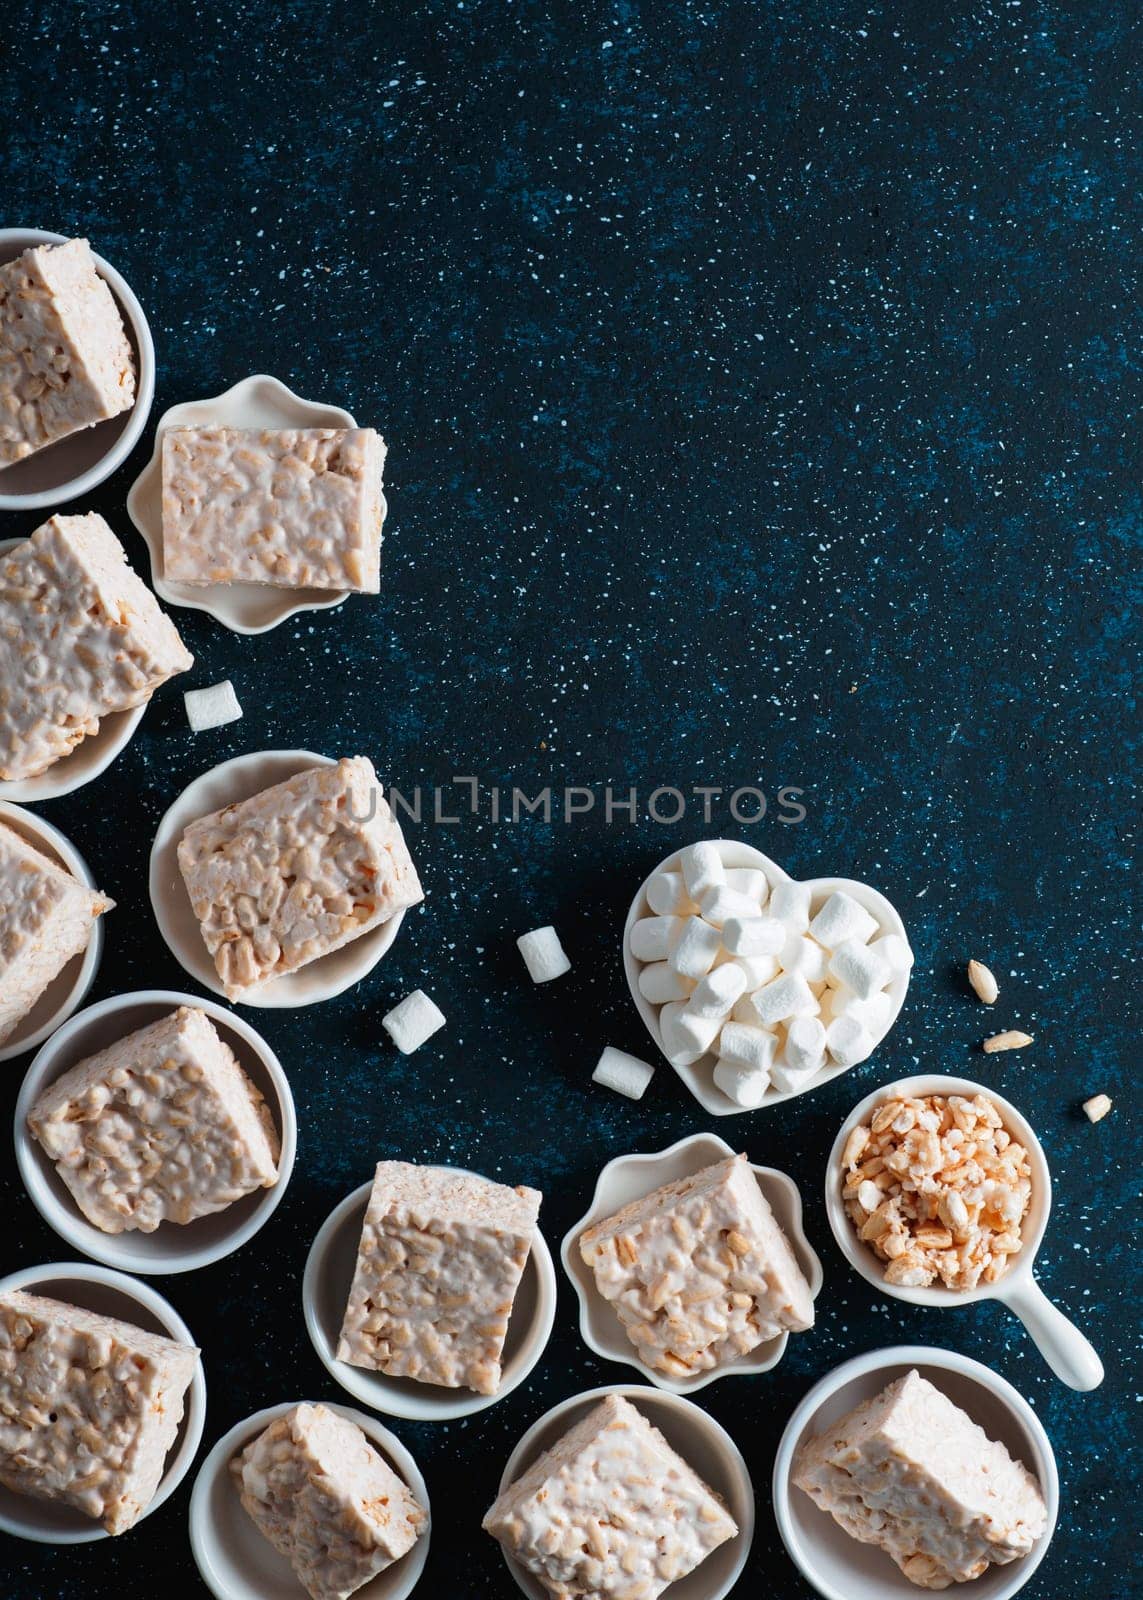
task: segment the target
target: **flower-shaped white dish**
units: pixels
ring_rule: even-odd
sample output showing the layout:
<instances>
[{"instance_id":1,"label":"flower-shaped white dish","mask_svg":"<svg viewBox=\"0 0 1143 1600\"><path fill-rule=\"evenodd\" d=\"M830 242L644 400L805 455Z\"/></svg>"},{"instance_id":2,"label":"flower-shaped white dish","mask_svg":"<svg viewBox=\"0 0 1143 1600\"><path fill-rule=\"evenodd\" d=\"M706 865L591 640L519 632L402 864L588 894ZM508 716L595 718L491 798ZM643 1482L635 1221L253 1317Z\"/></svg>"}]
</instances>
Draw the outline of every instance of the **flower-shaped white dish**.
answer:
<instances>
[{"instance_id":1,"label":"flower-shaped white dish","mask_svg":"<svg viewBox=\"0 0 1143 1600\"><path fill-rule=\"evenodd\" d=\"M297 1126L292 1092L279 1060L265 1040L241 1018L213 1001L173 991L149 990L114 996L86 1009L52 1035L30 1065L17 1098L14 1132L17 1161L24 1184L41 1217L69 1244L94 1259L127 1271L144 1274L172 1274L194 1270L231 1255L263 1227L284 1196L295 1162ZM151 1233L132 1231L109 1235L85 1219L47 1154L30 1133L26 1120L38 1096L68 1069L116 1041L185 1005L205 1011L249 1077L264 1097L280 1139L279 1179L272 1188L255 1190L221 1211L184 1224L164 1223Z\"/></svg>"},{"instance_id":2,"label":"flower-shaped white dish","mask_svg":"<svg viewBox=\"0 0 1143 1600\"><path fill-rule=\"evenodd\" d=\"M122 276L102 257L93 253L95 265L118 305L136 360L136 399L133 408L92 427L78 431L0 471L0 510L32 510L55 506L84 495L108 478L125 460L142 434L152 408L155 378L155 353L148 322L136 297ZM33 246L66 243L66 236L42 230L11 228L0 230L0 263L8 263Z\"/></svg>"},{"instance_id":3,"label":"flower-shaped white dish","mask_svg":"<svg viewBox=\"0 0 1143 1600\"><path fill-rule=\"evenodd\" d=\"M844 1363L818 1382L797 1406L782 1436L773 1467L772 1497L775 1516L785 1548L806 1579L827 1600L913 1600L921 1592L880 1548L854 1540L804 1492L790 1482L791 1465L798 1446L914 1368L956 1404L994 1440L999 1441L1037 1477L1049 1514L1044 1535L1025 1558L1006 1565L995 1565L963 1588L975 1600L1009 1600L1031 1579L1045 1555L1059 1514L1059 1486L1055 1460L1048 1437L1034 1411L1007 1381L978 1362L948 1350L924 1346L898 1346L871 1352Z\"/></svg>"},{"instance_id":4,"label":"flower-shaped white dish","mask_svg":"<svg viewBox=\"0 0 1143 1600\"><path fill-rule=\"evenodd\" d=\"M1033 1276L1033 1261L1043 1238L1051 1206L1051 1178L1046 1154L1033 1129L1016 1107L990 1088L970 1080L936 1075L920 1075L884 1086L864 1098L846 1118L833 1144L826 1168L825 1201L828 1220L839 1249L856 1272L882 1293L919 1306L953 1309L997 1299L1017 1315L1055 1374L1071 1387L1085 1392L1102 1383L1104 1371L1100 1358L1085 1336L1047 1299ZM1026 1149L1031 1169L1031 1196L1021 1227L1022 1247L1001 1279L970 1290L952 1290L942 1287L909 1287L887 1284L884 1276L885 1264L860 1237L845 1211L842 1195L842 1157L849 1135L859 1124L868 1122L879 1105L892 1098L958 1095L969 1099L980 1093L996 1106L1006 1131Z\"/></svg>"},{"instance_id":5,"label":"flower-shaped white dish","mask_svg":"<svg viewBox=\"0 0 1143 1600\"><path fill-rule=\"evenodd\" d=\"M352 428L357 426L349 412L332 405L304 400L275 378L258 373L238 383L220 395L175 405L158 422L153 456L128 493L127 511L151 551L152 585L159 596L172 605L205 611L237 634L256 634L271 630L300 612L334 608L344 602L350 591L279 587L244 583L203 587L167 580L163 572L162 535L162 435L171 426L219 425L241 429ZM382 520L387 507L382 497Z\"/></svg>"},{"instance_id":6,"label":"flower-shaped white dish","mask_svg":"<svg viewBox=\"0 0 1143 1600\"><path fill-rule=\"evenodd\" d=\"M177 847L187 826L198 818L248 798L313 766L335 764L330 757L303 750L270 750L243 755L216 766L193 781L174 802L160 821L151 853L149 883L152 907L163 939L187 972L206 988L225 999L225 991L202 937L178 864ZM326 1001L356 984L374 968L393 944L404 916L404 909L351 942L291 973L271 979L242 997L241 1004L258 1008L294 1008Z\"/></svg>"},{"instance_id":7,"label":"flower-shaped white dish","mask_svg":"<svg viewBox=\"0 0 1143 1600\"><path fill-rule=\"evenodd\" d=\"M129 743L147 708L148 701L125 711L116 712L101 718L97 732L81 741L70 753L36 776L19 780L0 781L0 800L30 803L61 797L91 782L103 772ZM19 539L0 540L0 556L24 541Z\"/></svg>"},{"instance_id":8,"label":"flower-shaped white dish","mask_svg":"<svg viewBox=\"0 0 1143 1600\"><path fill-rule=\"evenodd\" d=\"M536 1366L550 1338L556 1310L556 1281L551 1255L541 1232L537 1229L512 1309L504 1346L502 1382L496 1395L485 1395L463 1388L449 1388L386 1375L338 1360L335 1353L355 1269L358 1247L372 1183L365 1183L344 1199L327 1218L313 1241L305 1266L302 1293L305 1325L316 1354L336 1382L356 1399L378 1412L419 1421L445 1421L473 1415L500 1401L522 1383Z\"/></svg>"},{"instance_id":9,"label":"flower-shaped white dish","mask_svg":"<svg viewBox=\"0 0 1143 1600\"><path fill-rule=\"evenodd\" d=\"M120 1319L148 1331L191 1345L197 1343L176 1310L151 1287L122 1273L88 1263L63 1262L23 1269L0 1280L0 1295L19 1290L69 1303L94 1313ZM74 1509L20 1495L0 1485L0 1531L38 1543L68 1545L94 1542L112 1537L99 1524ZM206 1415L206 1387L200 1360L185 1398L183 1416L156 1493L140 1520L144 1520L170 1497L187 1475L201 1441Z\"/></svg>"},{"instance_id":10,"label":"flower-shaped white dish","mask_svg":"<svg viewBox=\"0 0 1143 1600\"><path fill-rule=\"evenodd\" d=\"M104 941L103 920L101 916L95 923L86 948L71 959L49 985L33 1007L0 1046L0 1063L34 1049L78 1009L92 986L101 961ZM74 877L92 889L98 888L84 859L66 837L37 815L11 804L0 802L0 820Z\"/></svg>"},{"instance_id":11,"label":"flower-shaped white dish","mask_svg":"<svg viewBox=\"0 0 1143 1600\"><path fill-rule=\"evenodd\" d=\"M566 1234L561 1245L561 1260L578 1298L580 1331L586 1345L603 1358L632 1366L658 1388L679 1395L690 1394L724 1377L757 1374L771 1369L782 1359L790 1335L786 1332L760 1344L740 1359L684 1379L673 1379L643 1362L611 1305L599 1294L591 1268L583 1261L577 1242L589 1226L614 1214L625 1205L661 1187L735 1155L736 1151L716 1134L700 1133L682 1140L660 1152L627 1154L611 1160L600 1172L590 1210ZM801 1198L794 1182L783 1172L751 1163L753 1173L810 1286L815 1301L824 1282L821 1263L803 1231Z\"/></svg>"},{"instance_id":12,"label":"flower-shaped white dish","mask_svg":"<svg viewBox=\"0 0 1143 1600\"><path fill-rule=\"evenodd\" d=\"M243 1507L228 1464L261 1431L302 1402L292 1401L269 1407L236 1424L211 1448L196 1476L189 1508L190 1542L199 1573L216 1600L307 1600L306 1593L289 1564L265 1539ZM428 1513L430 1509L426 1486L414 1460L400 1441L374 1418L332 1401L320 1402L359 1426ZM355 1592L355 1600L407 1600L424 1570L431 1534L431 1522L407 1554Z\"/></svg>"},{"instance_id":13,"label":"flower-shaped white dish","mask_svg":"<svg viewBox=\"0 0 1143 1600\"><path fill-rule=\"evenodd\" d=\"M665 1437L670 1445L723 1501L739 1528L736 1536L710 1553L695 1570L670 1585L671 1600L725 1600L745 1568L753 1540L755 1515L754 1492L745 1460L729 1434L710 1416L689 1400L639 1385L611 1385L584 1392L562 1402L543 1415L521 1438L503 1470L497 1493L503 1493L546 1450L550 1448L608 1394L626 1397ZM550 1600L549 1590L503 1550L507 1567L519 1589L533 1600Z\"/></svg>"},{"instance_id":14,"label":"flower-shaped white dish","mask_svg":"<svg viewBox=\"0 0 1143 1600\"><path fill-rule=\"evenodd\" d=\"M791 1093L768 1086L758 1107L745 1108L734 1103L713 1083L716 1056L709 1052L690 1065L673 1067L690 1091L710 1115L723 1116L774 1106L814 1090L852 1068L830 1064ZM645 964L631 954L630 935L633 923L652 914L647 900L647 884L657 873L678 870L678 849L658 864L641 886L629 910L623 932L623 968L634 1003L650 1035L665 1058L670 1059L664 1047L659 1020L660 1007L648 1001L639 989L639 973ZM811 915L815 915L832 893L843 891L857 901L879 924L881 933L907 937L899 913L881 893L858 881L835 877L817 877L806 880L812 887ZM764 872L770 887L790 879L790 874L753 846L734 840L714 840L726 868L755 868ZM895 975L887 991L892 1007L876 1041L879 1046L896 1022L908 989L909 973Z\"/></svg>"}]
</instances>

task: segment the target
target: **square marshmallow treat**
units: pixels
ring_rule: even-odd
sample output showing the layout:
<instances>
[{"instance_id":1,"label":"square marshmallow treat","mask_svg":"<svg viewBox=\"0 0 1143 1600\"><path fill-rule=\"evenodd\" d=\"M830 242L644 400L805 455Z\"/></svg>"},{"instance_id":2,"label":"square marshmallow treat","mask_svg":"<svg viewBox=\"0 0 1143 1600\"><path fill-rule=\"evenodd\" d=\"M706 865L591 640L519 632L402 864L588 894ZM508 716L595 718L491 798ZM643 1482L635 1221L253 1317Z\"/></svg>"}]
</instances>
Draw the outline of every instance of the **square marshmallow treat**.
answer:
<instances>
[{"instance_id":1,"label":"square marshmallow treat","mask_svg":"<svg viewBox=\"0 0 1143 1600\"><path fill-rule=\"evenodd\" d=\"M643 1362L673 1377L686 1377L733 1361L785 1330L805 1330L814 1323L811 1289L744 1156L740 1154L661 1187L586 1230L578 1242L582 1258L593 1271L597 1291L612 1306Z\"/></svg>"},{"instance_id":2,"label":"square marshmallow treat","mask_svg":"<svg viewBox=\"0 0 1143 1600\"><path fill-rule=\"evenodd\" d=\"M182 1007L72 1067L46 1089L29 1112L28 1124L88 1221L104 1232L152 1231L165 1221L183 1224L221 1210L250 1192L276 1184L280 1141L264 1100L204 1011Z\"/></svg>"},{"instance_id":3,"label":"square marshmallow treat","mask_svg":"<svg viewBox=\"0 0 1143 1600\"><path fill-rule=\"evenodd\" d=\"M724 1505L635 1406L619 1395L609 1395L566 1433L497 1498L482 1524L513 1559L537 1577L553 1597L584 1596L596 1600L654 1600L671 1584L697 1568L714 1549L737 1535L738 1527Z\"/></svg>"},{"instance_id":4,"label":"square marshmallow treat","mask_svg":"<svg viewBox=\"0 0 1143 1600\"><path fill-rule=\"evenodd\" d=\"M81 516L54 516L0 560L0 779L14 781L40 774L98 730L101 717L145 703L160 684L193 666L193 659L147 587L127 563L125 551L104 519L95 513Z\"/></svg>"},{"instance_id":5,"label":"square marshmallow treat","mask_svg":"<svg viewBox=\"0 0 1143 1600\"><path fill-rule=\"evenodd\" d=\"M77 239L60 244L35 246L0 267L0 470L67 435L133 408L136 396L135 360L121 316L110 289L98 274L87 240Z\"/></svg>"},{"instance_id":6,"label":"square marshmallow treat","mask_svg":"<svg viewBox=\"0 0 1143 1600\"><path fill-rule=\"evenodd\" d=\"M98 917L115 905L113 901L89 888L26 841L20 834L0 821L0 1042L7 1038L34 1006L50 983L74 956L86 949Z\"/></svg>"},{"instance_id":7,"label":"square marshmallow treat","mask_svg":"<svg viewBox=\"0 0 1143 1600\"><path fill-rule=\"evenodd\" d=\"M991 1563L1005 1564L1026 1555L1046 1528L1046 1509L1037 1480L936 1387L914 1369L798 1447L792 1466L792 1479L855 1540L880 1546L912 1582L923 1588L940 1589L981 1576Z\"/></svg>"},{"instance_id":8,"label":"square marshmallow treat","mask_svg":"<svg viewBox=\"0 0 1143 1600\"><path fill-rule=\"evenodd\" d=\"M454 1388L463 1386L482 1394L496 1394L501 1380L501 1357L513 1302L536 1231L541 1193L524 1187L508 1187L479 1176L445 1168L382 1161L376 1169L337 1352L337 1359L393 1376Z\"/></svg>"},{"instance_id":9,"label":"square marshmallow treat","mask_svg":"<svg viewBox=\"0 0 1143 1600\"><path fill-rule=\"evenodd\" d=\"M427 1526L426 1512L357 1424L322 1404L301 1404L274 1421L231 1461L230 1468L244 1507L261 1534L288 1561L311 1600L344 1600L408 1552Z\"/></svg>"},{"instance_id":10,"label":"square marshmallow treat","mask_svg":"<svg viewBox=\"0 0 1143 1600\"><path fill-rule=\"evenodd\" d=\"M383 513L382 472L387 447L374 429L243 430L209 426L166 429L162 439L162 519L164 576L169 580L198 586L242 582L298 588L378 592Z\"/></svg>"},{"instance_id":11,"label":"square marshmallow treat","mask_svg":"<svg viewBox=\"0 0 1143 1600\"><path fill-rule=\"evenodd\" d=\"M308 769L250 798L199 819L187 827L177 848L178 862L203 938L229 999L237 999L259 983L297 969L345 945L424 897L400 829L383 797L372 764L362 756Z\"/></svg>"},{"instance_id":12,"label":"square marshmallow treat","mask_svg":"<svg viewBox=\"0 0 1143 1600\"><path fill-rule=\"evenodd\" d=\"M198 1349L62 1302L16 1290L0 1295L0 1483L15 1492L66 1505L98 1521L111 1535L127 1531L144 1514L158 1487L183 1414L185 1393L198 1367Z\"/></svg>"}]
</instances>

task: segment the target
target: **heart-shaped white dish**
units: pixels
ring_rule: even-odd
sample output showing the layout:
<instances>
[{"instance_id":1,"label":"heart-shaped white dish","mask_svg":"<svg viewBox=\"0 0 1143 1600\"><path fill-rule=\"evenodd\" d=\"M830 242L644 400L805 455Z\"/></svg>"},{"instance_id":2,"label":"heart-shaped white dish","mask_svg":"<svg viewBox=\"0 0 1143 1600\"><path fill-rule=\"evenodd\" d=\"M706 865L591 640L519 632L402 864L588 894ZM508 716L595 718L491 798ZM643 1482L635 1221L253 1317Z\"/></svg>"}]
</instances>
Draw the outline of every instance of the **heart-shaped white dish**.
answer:
<instances>
[{"instance_id":1,"label":"heart-shaped white dish","mask_svg":"<svg viewBox=\"0 0 1143 1600\"><path fill-rule=\"evenodd\" d=\"M715 1084L713 1074L717 1056L709 1052L690 1065L680 1066L670 1063L705 1110L716 1117L742 1113L748 1109L766 1109L813 1090L851 1069L841 1065L828 1065L791 1093L768 1086L758 1107L746 1108L732 1102ZM647 899L648 882L658 873L678 870L681 848L664 859L644 881L632 903L623 929L623 959L625 975L636 1007L659 1051L671 1062L663 1041L659 1020L660 1007L647 1000L639 989L639 973L646 964L631 954L630 936L633 923L652 914ZM811 916L818 911L830 895L840 890L852 897L878 922L880 934L894 934L907 939L903 921L891 903L881 893L858 881L836 877L817 877L800 881L811 884ZM790 880L790 874L753 846L734 840L712 840L727 868L757 868L765 873L771 892L776 884ZM891 1004L888 1020L875 1036L875 1046L879 1046L890 1032L900 1012L908 987L908 971L896 975L886 990Z\"/></svg>"}]
</instances>

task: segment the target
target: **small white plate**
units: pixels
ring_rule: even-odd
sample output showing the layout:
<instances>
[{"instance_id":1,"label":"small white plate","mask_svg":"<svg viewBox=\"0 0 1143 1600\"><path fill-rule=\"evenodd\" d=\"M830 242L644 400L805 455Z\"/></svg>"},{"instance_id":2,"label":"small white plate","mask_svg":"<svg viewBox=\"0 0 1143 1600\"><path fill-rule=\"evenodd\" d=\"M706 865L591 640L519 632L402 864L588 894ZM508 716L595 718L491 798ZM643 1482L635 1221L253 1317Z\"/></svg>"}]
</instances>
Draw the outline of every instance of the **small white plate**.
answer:
<instances>
[{"instance_id":1,"label":"small white plate","mask_svg":"<svg viewBox=\"0 0 1143 1600\"><path fill-rule=\"evenodd\" d=\"M322 428L356 428L352 414L336 406L304 400L272 376L256 374L239 382L221 395L179 404L165 412L158 422L153 456L128 493L127 512L150 549L153 589L170 604L206 612L239 635L267 632L300 612L328 609L341 605L351 592L238 583L203 587L167 580L163 572L162 531L162 435L171 426L216 425L245 429ZM382 522L388 508L382 496Z\"/></svg>"},{"instance_id":2,"label":"small white plate","mask_svg":"<svg viewBox=\"0 0 1143 1600\"><path fill-rule=\"evenodd\" d=\"M150 1286L109 1268L83 1263L62 1262L26 1268L0 1280L0 1296L16 1290L60 1300L97 1314L113 1317L187 1345L197 1344L188 1328L170 1304ZM0 1531L38 1543L61 1545L91 1543L112 1537L99 1524L75 1509L15 1493L0 1485ZM206 1411L206 1389L201 1359L184 1399L184 1413L155 1495L140 1522L168 1500L187 1475L202 1438ZM115 1538L130 1537L131 1529Z\"/></svg>"},{"instance_id":3,"label":"small white plate","mask_svg":"<svg viewBox=\"0 0 1143 1600\"><path fill-rule=\"evenodd\" d=\"M1046 1553L1059 1513L1058 1475L1050 1442L1034 1411L1007 1381L976 1361L947 1350L923 1346L898 1346L868 1353L841 1365L814 1386L795 1409L780 1441L773 1469L772 1496L775 1517L786 1550L807 1581L827 1600L914 1600L920 1591L880 1548L854 1540L789 1479L797 1447L914 1367L1038 1477L1049 1515L1044 1535L1025 1559L1004 1565L994 1565L962 1589L975 1600L1010 1600L1032 1577Z\"/></svg>"},{"instance_id":4,"label":"small white plate","mask_svg":"<svg viewBox=\"0 0 1143 1600\"><path fill-rule=\"evenodd\" d=\"M834 1065L826 1067L791 1094L769 1086L757 1108L744 1108L734 1103L712 1081L717 1058L709 1052L690 1065L674 1068L692 1094L710 1115L725 1116L776 1106L819 1087L853 1068ZM645 964L633 956L630 949L630 931L634 921L651 914L646 897L648 881L659 872L678 869L678 849L657 865L641 886L631 906L624 926L622 957L626 979L635 1005L655 1044L666 1059L658 1020L659 1007L648 1002L638 988L638 975ZM803 881L812 885L811 915L815 915L829 895L842 890L860 903L879 924L882 932L907 937L900 915L881 893L858 881L834 877L817 877ZM727 868L752 867L763 870L771 887L791 877L782 867L753 847L737 840L713 840ZM892 1003L891 1015L877 1040L879 1046L895 1024L908 990L909 973L897 975L887 989Z\"/></svg>"},{"instance_id":5,"label":"small white plate","mask_svg":"<svg viewBox=\"0 0 1143 1600\"><path fill-rule=\"evenodd\" d=\"M212 957L206 947L177 862L177 847L187 826L196 819L253 796L313 766L336 764L330 757L303 750L273 750L246 754L216 766L193 781L174 802L160 821L151 853L149 881L151 903L160 931L171 951L191 977L220 997L227 998ZM404 916L404 910L338 949L291 973L269 980L243 996L238 1004L257 1008L294 1008L318 1003L337 996L361 980L376 966L394 942Z\"/></svg>"},{"instance_id":6,"label":"small white plate","mask_svg":"<svg viewBox=\"0 0 1143 1600\"><path fill-rule=\"evenodd\" d=\"M229 1470L229 1463L258 1433L302 1402L293 1400L264 1409L234 1426L211 1448L196 1476L189 1508L190 1542L199 1573L216 1600L307 1600L306 1594L292 1568L261 1533L242 1506L240 1496ZM428 1513L430 1509L426 1486L414 1460L399 1440L372 1417L332 1401L320 1402L359 1426ZM424 1570L431 1534L431 1522L407 1554L354 1592L354 1600L407 1600Z\"/></svg>"},{"instance_id":7,"label":"small white plate","mask_svg":"<svg viewBox=\"0 0 1143 1600\"><path fill-rule=\"evenodd\" d=\"M264 1039L242 1019L213 1001L172 991L148 990L111 997L85 1010L52 1035L30 1065L17 1099L14 1130L17 1161L26 1190L41 1216L67 1243L94 1259L126 1271L145 1274L172 1274L195 1270L234 1253L263 1227L284 1196L295 1162L297 1125L293 1096L279 1060ZM278 1181L272 1188L255 1190L221 1211L184 1225L166 1222L153 1232L105 1233L85 1219L47 1154L28 1130L27 1117L38 1096L68 1069L130 1033L186 1005L207 1013L242 1067L265 1098L281 1144Z\"/></svg>"},{"instance_id":8,"label":"small white plate","mask_svg":"<svg viewBox=\"0 0 1143 1600\"><path fill-rule=\"evenodd\" d=\"M697 1405L683 1398L637 1385L614 1385L594 1389L565 1400L541 1417L522 1437L507 1462L496 1493L501 1494L593 1407L610 1394L625 1396L665 1436L669 1444L723 1501L740 1530L735 1537L712 1551L696 1569L669 1586L670 1600L725 1600L745 1568L753 1540L755 1513L754 1494L746 1463L730 1435ZM548 1590L501 1547L505 1562L517 1586L532 1600L552 1600Z\"/></svg>"},{"instance_id":9,"label":"small white plate","mask_svg":"<svg viewBox=\"0 0 1143 1600\"><path fill-rule=\"evenodd\" d=\"M738 1153L717 1135L702 1132L682 1140L661 1152L628 1154L611 1160L600 1172L590 1210L566 1233L561 1246L561 1260L579 1300L581 1337L601 1357L637 1368L657 1388L679 1395L690 1394L726 1376L753 1375L772 1369L782 1358L790 1336L788 1331L760 1344L742 1358L686 1379L673 1379L642 1361L612 1306L599 1294L591 1268L584 1262L578 1248L579 1238L588 1227L610 1216L625 1205L666 1184L688 1176ZM759 1187L790 1244L816 1301L824 1279L821 1264L803 1230L801 1198L794 1182L783 1172L751 1163Z\"/></svg>"},{"instance_id":10,"label":"small white plate","mask_svg":"<svg viewBox=\"0 0 1143 1600\"><path fill-rule=\"evenodd\" d=\"M71 435L0 471L0 509L29 510L52 507L86 494L111 475L127 457L142 434L152 408L155 377L155 353L149 326L140 304L125 280L107 261L93 252L94 264L117 302L136 360L136 401L131 409ZM7 264L32 246L66 243L65 235L33 229L0 229L0 263Z\"/></svg>"},{"instance_id":11,"label":"small white plate","mask_svg":"<svg viewBox=\"0 0 1143 1600\"><path fill-rule=\"evenodd\" d=\"M550 1338L556 1310L556 1283L552 1259L542 1233L537 1229L515 1298L504 1345L502 1382L496 1395L484 1395L462 1388L450 1388L393 1377L337 1360L335 1353L351 1286L366 1209L372 1185L367 1182L344 1199L323 1223L310 1249L305 1268L302 1293L305 1324L316 1354L336 1382L356 1399L382 1413L419 1421L446 1421L475 1414L501 1401L525 1380L537 1364Z\"/></svg>"},{"instance_id":12,"label":"small white plate","mask_svg":"<svg viewBox=\"0 0 1143 1600\"><path fill-rule=\"evenodd\" d=\"M0 1063L34 1049L78 1009L92 986L102 958L104 936L102 916L95 921L86 949L73 956L0 1046ZM41 818L17 806L0 801L0 820L77 879L93 890L98 888L84 859L66 837Z\"/></svg>"}]
</instances>

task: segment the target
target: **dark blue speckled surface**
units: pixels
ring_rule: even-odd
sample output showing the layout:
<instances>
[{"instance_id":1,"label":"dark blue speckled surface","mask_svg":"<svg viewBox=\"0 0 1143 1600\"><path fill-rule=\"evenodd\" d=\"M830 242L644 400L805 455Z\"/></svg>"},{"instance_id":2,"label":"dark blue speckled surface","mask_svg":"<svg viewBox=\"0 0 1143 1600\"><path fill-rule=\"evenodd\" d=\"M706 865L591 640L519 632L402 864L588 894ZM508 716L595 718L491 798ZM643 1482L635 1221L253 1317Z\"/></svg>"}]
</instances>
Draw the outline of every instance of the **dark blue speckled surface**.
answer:
<instances>
[{"instance_id":1,"label":"dark blue speckled surface","mask_svg":"<svg viewBox=\"0 0 1143 1600\"><path fill-rule=\"evenodd\" d=\"M786 1415L811 1382L848 1355L898 1340L949 1343L1011 1377L1049 1427L1064 1483L1061 1527L1028 1596L1120 1600L1143 1592L1132 1573L1136 1495L1124 1457L1135 1422L1137 911L1132 892L1140 533L1137 37L1127 4L691 4L297 4L42 0L7 21L0 63L3 222L86 234L132 283L150 314L160 359L156 412L263 369L382 428L390 444L383 596L249 640L183 611L197 685L232 676L247 713L241 724L193 739L174 683L159 694L129 752L95 786L43 809L78 842L117 901L97 993L190 982L157 942L146 898L146 853L157 818L191 776L231 754L277 745L366 752L403 789L478 773L488 785L803 786L804 823L711 824L489 822L409 829L429 897L380 968L354 992L312 1011L249 1013L286 1060L303 1120L297 1172L283 1205L258 1241L216 1268L161 1284L205 1345L211 1440L255 1407L296 1395L338 1397L307 1343L298 1306L302 1262L318 1222L382 1155L453 1161L543 1187L549 1241L581 1213L601 1162L625 1149L661 1147L706 1121L664 1065L639 1106L589 1087L602 1044L648 1050L619 968L619 928L634 885L668 847L707 830L749 837L799 875L828 870L870 879L901 907L919 960L902 1022L873 1061L809 1100L732 1125L752 1155L796 1175L827 1274L818 1324L766 1378L717 1384L701 1398L741 1442L757 1482L760 1522L746 1595L808 1595L779 1545L768 1509L768 1469ZM829 1240L817 1194L837 1122L861 1093L917 1066L972 1074L1031 1113L1054 1163L1056 1205L1039 1275L1104 1355L1107 1383L1087 1397L1064 1389L998 1305L941 1318L882 1300L849 1275ZM557 1398L630 1375L587 1354L563 1286L556 1335L535 1379L480 1419L445 1427L395 1425L422 1463L438 1512L425 1596L506 1596L515 1591L478 1521L514 1438ZM187 1487L135 1533L76 1552L0 1542L0 1589L8 1600L110 1600L200 1589L185 1538ZM378 1026L382 1011L417 984L443 1004L449 1028L412 1059L396 1059ZM996 1020L1037 1035L1030 1051L985 1059L976 1048L990 1022L959 977L970 954L990 961L1003 985ZM4 1164L5 1270L62 1253ZM533 991L512 941L553 920L576 965L567 980ZM151 444L91 499L143 560L123 499ZM1097 1089L1117 1098L1112 1117L1091 1128L1077 1106ZM0 537L28 533L37 519L6 513ZM19 1064L5 1071L4 1114L14 1101Z\"/></svg>"}]
</instances>

